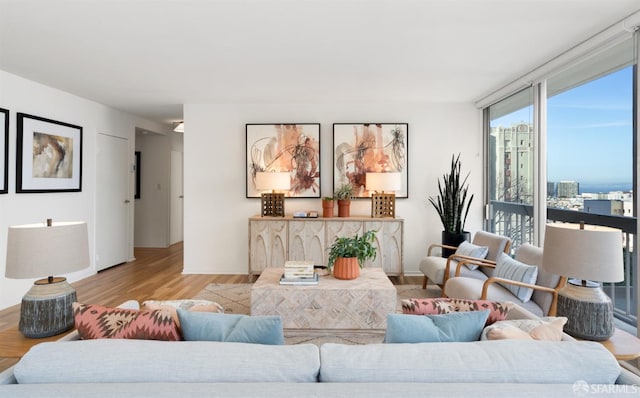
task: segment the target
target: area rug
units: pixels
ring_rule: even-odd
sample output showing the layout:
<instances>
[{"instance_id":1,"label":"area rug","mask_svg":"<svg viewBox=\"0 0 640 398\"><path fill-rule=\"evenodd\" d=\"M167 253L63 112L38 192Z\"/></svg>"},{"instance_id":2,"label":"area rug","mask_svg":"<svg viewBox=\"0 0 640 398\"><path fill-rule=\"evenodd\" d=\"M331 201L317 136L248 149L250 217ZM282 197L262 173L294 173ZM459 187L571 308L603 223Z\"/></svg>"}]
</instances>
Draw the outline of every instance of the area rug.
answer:
<instances>
[{"instance_id":1,"label":"area rug","mask_svg":"<svg viewBox=\"0 0 640 398\"><path fill-rule=\"evenodd\" d=\"M337 331L333 330L321 331L316 330L310 331L299 330L293 331L285 330L285 344L313 343L318 345L329 342L347 344L357 344L382 343L385 333L378 331L353 330ZM240 284L210 284L192 298L214 301L223 306L226 313L241 314L250 314L250 295L251 283L244 283ZM431 286L423 290L420 285L395 285L397 292L397 302L396 313L402 313L401 300L407 298L429 298L440 297L441 292L439 288Z\"/></svg>"}]
</instances>

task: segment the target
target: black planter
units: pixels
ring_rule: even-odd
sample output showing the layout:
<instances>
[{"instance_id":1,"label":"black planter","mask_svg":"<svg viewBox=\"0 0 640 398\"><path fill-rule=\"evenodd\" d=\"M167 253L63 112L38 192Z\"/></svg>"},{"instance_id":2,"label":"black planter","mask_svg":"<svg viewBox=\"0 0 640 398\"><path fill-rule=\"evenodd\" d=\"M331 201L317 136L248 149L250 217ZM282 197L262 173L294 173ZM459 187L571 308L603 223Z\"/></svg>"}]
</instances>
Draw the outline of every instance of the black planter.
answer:
<instances>
[{"instance_id":1,"label":"black planter","mask_svg":"<svg viewBox=\"0 0 640 398\"><path fill-rule=\"evenodd\" d=\"M461 233L453 233L445 231L442 231L442 235L441 239L443 245L457 246L464 241L470 241L470 233L465 231ZM442 251L442 257L446 258L455 253L455 250L443 248Z\"/></svg>"}]
</instances>

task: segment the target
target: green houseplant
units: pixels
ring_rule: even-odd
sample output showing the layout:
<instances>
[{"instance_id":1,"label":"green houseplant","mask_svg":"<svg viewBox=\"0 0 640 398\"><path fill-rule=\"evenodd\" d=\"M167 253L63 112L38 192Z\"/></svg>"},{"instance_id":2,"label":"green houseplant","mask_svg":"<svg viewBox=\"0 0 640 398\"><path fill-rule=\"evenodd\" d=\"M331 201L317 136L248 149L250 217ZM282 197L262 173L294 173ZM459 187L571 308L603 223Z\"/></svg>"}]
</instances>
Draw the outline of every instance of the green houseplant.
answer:
<instances>
[{"instance_id":1,"label":"green houseplant","mask_svg":"<svg viewBox=\"0 0 640 398\"><path fill-rule=\"evenodd\" d=\"M360 238L357 234L352 237L337 237L330 248L328 262L328 267L329 271L333 270L334 277L338 279L356 279L359 275L359 271L368 259L375 260L376 256L376 248L373 244L375 237L376 231L372 230L365 232Z\"/></svg>"},{"instance_id":2,"label":"green houseplant","mask_svg":"<svg viewBox=\"0 0 640 398\"><path fill-rule=\"evenodd\" d=\"M353 195L354 189L352 184L348 183L338 188L334 193L334 197L338 202L338 217L350 217L350 202Z\"/></svg>"},{"instance_id":3,"label":"green houseplant","mask_svg":"<svg viewBox=\"0 0 640 398\"><path fill-rule=\"evenodd\" d=\"M439 193L436 198L429 197L429 201L437 211L444 228L442 235L442 245L458 246L463 241L469 239L469 233L464 230L465 224L474 195L468 196L468 186L467 181L469 173L463 178L461 176L461 170L460 153L457 156L453 155L449 172L443 175L442 182L438 179L438 189ZM443 250L443 256L447 257L453 252L450 250Z\"/></svg>"}]
</instances>

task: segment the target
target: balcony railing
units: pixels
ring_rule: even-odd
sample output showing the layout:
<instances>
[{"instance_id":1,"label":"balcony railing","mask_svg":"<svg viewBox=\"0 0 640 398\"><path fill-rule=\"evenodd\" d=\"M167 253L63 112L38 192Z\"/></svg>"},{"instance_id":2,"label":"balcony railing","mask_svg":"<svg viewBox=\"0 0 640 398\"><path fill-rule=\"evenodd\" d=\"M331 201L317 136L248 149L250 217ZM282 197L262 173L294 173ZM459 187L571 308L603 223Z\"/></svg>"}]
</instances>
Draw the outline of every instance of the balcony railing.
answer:
<instances>
[{"instance_id":1,"label":"balcony railing","mask_svg":"<svg viewBox=\"0 0 640 398\"><path fill-rule=\"evenodd\" d=\"M611 297L614 304L615 317L634 326L638 323L638 297L636 280L638 269L637 255L634 250L636 243L637 219L632 217L602 215L562 209L547 208L547 221L552 222L565 222L578 223L582 221L590 225L597 225L617 228L623 231L624 253L624 264L625 280L619 283L611 284L607 283L603 286L606 293ZM520 244L533 241L533 206L524 204L498 201L492 201L492 231L510 237L513 241L512 250L516 249Z\"/></svg>"}]
</instances>

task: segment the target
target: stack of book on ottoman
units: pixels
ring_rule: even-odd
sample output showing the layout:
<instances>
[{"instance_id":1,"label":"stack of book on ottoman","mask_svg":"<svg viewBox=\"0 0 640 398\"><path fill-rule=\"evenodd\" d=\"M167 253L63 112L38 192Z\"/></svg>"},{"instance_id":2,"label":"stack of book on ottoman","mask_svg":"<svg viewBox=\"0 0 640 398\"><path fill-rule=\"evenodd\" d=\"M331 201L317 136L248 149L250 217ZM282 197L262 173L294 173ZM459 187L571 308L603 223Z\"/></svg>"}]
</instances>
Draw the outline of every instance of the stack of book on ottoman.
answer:
<instances>
[{"instance_id":1,"label":"stack of book on ottoman","mask_svg":"<svg viewBox=\"0 0 640 398\"><path fill-rule=\"evenodd\" d=\"M280 285L318 285L318 276L314 269L314 261L285 261L284 272L280 280Z\"/></svg>"}]
</instances>

